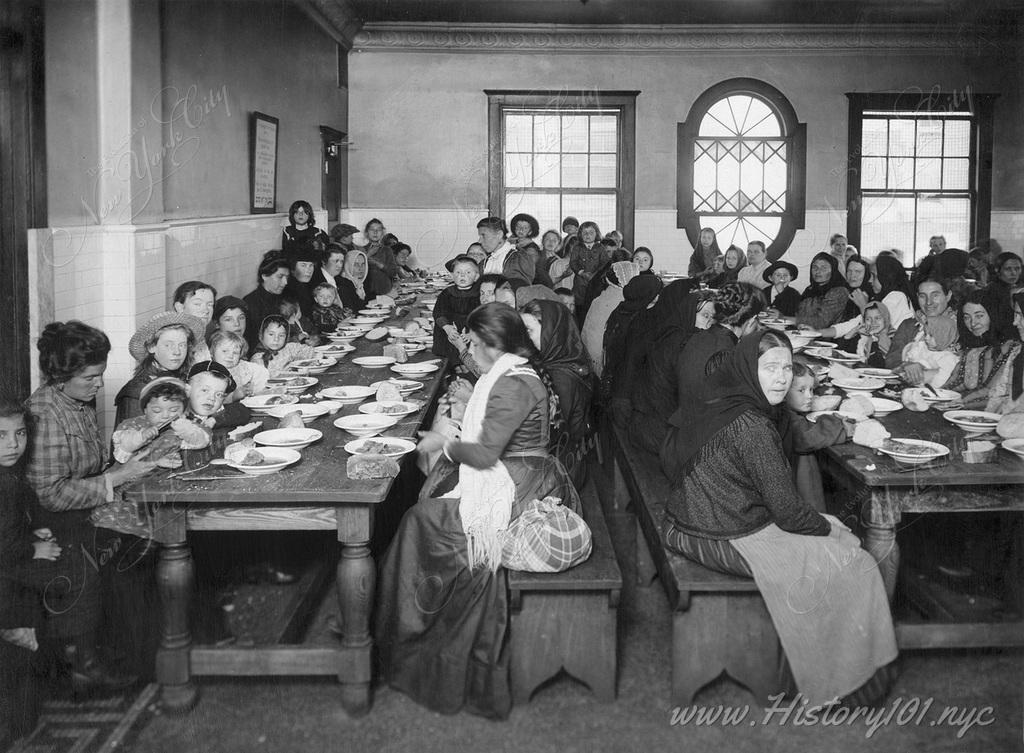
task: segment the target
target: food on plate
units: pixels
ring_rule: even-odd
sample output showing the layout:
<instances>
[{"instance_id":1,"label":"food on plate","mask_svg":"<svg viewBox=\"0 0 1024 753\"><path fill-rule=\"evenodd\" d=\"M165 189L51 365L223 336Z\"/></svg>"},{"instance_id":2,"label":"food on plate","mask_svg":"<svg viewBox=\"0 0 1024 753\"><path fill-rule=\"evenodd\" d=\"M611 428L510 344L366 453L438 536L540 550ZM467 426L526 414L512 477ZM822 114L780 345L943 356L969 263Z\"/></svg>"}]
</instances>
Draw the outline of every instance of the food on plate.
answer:
<instances>
[{"instance_id":1,"label":"food on plate","mask_svg":"<svg viewBox=\"0 0 1024 753\"><path fill-rule=\"evenodd\" d=\"M224 458L232 463L241 464L243 460L249 452L255 450L256 446L256 442L251 438L247 438L238 442L227 445L224 451Z\"/></svg>"},{"instance_id":2,"label":"food on plate","mask_svg":"<svg viewBox=\"0 0 1024 753\"><path fill-rule=\"evenodd\" d=\"M386 345L383 348L383 356L394 358L397 363L405 363L408 359L407 352L404 346L400 343L396 343L392 344Z\"/></svg>"},{"instance_id":3,"label":"food on plate","mask_svg":"<svg viewBox=\"0 0 1024 753\"><path fill-rule=\"evenodd\" d=\"M930 403L924 399L924 390L921 388L907 388L901 392L900 399L903 405L910 410L918 412L924 412L929 409Z\"/></svg>"},{"instance_id":4,"label":"food on plate","mask_svg":"<svg viewBox=\"0 0 1024 753\"><path fill-rule=\"evenodd\" d=\"M284 397L279 395L275 395L266 399L263 404L265 406L274 406L285 403Z\"/></svg>"},{"instance_id":5,"label":"food on plate","mask_svg":"<svg viewBox=\"0 0 1024 753\"><path fill-rule=\"evenodd\" d=\"M935 450L931 447L912 444L898 440L888 438L883 441L881 446L885 450L895 453L912 456L918 456L935 455Z\"/></svg>"},{"instance_id":6,"label":"food on plate","mask_svg":"<svg viewBox=\"0 0 1024 753\"><path fill-rule=\"evenodd\" d=\"M378 405L376 412L381 414L396 415L405 414L407 411L405 404L400 404L396 405Z\"/></svg>"},{"instance_id":7,"label":"food on plate","mask_svg":"<svg viewBox=\"0 0 1024 753\"><path fill-rule=\"evenodd\" d=\"M852 413L867 416L874 415L875 409L871 399L863 395L854 395L841 402L839 407L839 411Z\"/></svg>"},{"instance_id":8,"label":"food on plate","mask_svg":"<svg viewBox=\"0 0 1024 753\"><path fill-rule=\"evenodd\" d=\"M422 327L418 322L413 321L406 324L405 328L405 332L407 336L422 334L426 331Z\"/></svg>"},{"instance_id":9,"label":"food on plate","mask_svg":"<svg viewBox=\"0 0 1024 753\"><path fill-rule=\"evenodd\" d=\"M279 422L278 428L303 428L304 424L301 410L295 410L284 415Z\"/></svg>"},{"instance_id":10,"label":"food on plate","mask_svg":"<svg viewBox=\"0 0 1024 753\"><path fill-rule=\"evenodd\" d=\"M387 327L375 327L367 331L364 336L366 340L377 341L387 336L388 332Z\"/></svg>"},{"instance_id":11,"label":"food on plate","mask_svg":"<svg viewBox=\"0 0 1024 753\"><path fill-rule=\"evenodd\" d=\"M376 394L376 398L377 402L401 402L402 396L398 386L392 383L384 381L378 388Z\"/></svg>"},{"instance_id":12,"label":"food on plate","mask_svg":"<svg viewBox=\"0 0 1024 753\"><path fill-rule=\"evenodd\" d=\"M382 441L376 440L367 440L357 448L360 454L385 454L398 451L401 449L398 445L392 445Z\"/></svg>"},{"instance_id":13,"label":"food on plate","mask_svg":"<svg viewBox=\"0 0 1024 753\"><path fill-rule=\"evenodd\" d=\"M267 462L265 456L259 451L254 449L250 449L237 464L247 466L257 466L265 464Z\"/></svg>"}]
</instances>

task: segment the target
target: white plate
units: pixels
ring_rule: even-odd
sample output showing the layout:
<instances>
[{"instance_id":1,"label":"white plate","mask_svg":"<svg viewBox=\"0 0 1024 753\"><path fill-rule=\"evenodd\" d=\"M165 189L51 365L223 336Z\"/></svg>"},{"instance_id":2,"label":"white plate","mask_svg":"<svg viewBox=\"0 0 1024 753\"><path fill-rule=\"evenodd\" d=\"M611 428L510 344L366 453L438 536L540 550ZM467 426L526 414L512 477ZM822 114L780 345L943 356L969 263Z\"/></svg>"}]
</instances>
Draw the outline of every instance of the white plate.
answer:
<instances>
[{"instance_id":1,"label":"white plate","mask_svg":"<svg viewBox=\"0 0 1024 753\"><path fill-rule=\"evenodd\" d=\"M268 385L272 387L282 387L290 394L299 394L303 392L307 389L317 384L319 380L314 377L302 376L289 376L272 378L268 380Z\"/></svg>"},{"instance_id":2,"label":"white plate","mask_svg":"<svg viewBox=\"0 0 1024 753\"><path fill-rule=\"evenodd\" d=\"M320 430L305 428L285 428L259 432L252 437L257 444L276 447L285 447L295 449L303 448L322 438L323 434Z\"/></svg>"},{"instance_id":3,"label":"white plate","mask_svg":"<svg viewBox=\"0 0 1024 753\"><path fill-rule=\"evenodd\" d=\"M391 367L391 371L408 376L423 376L435 372L440 368L436 363L415 363L395 364Z\"/></svg>"},{"instance_id":4,"label":"white plate","mask_svg":"<svg viewBox=\"0 0 1024 753\"><path fill-rule=\"evenodd\" d=\"M1015 438L1013 439L1007 439L1002 442L1002 447L1008 451L1024 458L1024 438Z\"/></svg>"},{"instance_id":5,"label":"white plate","mask_svg":"<svg viewBox=\"0 0 1024 753\"><path fill-rule=\"evenodd\" d=\"M421 405L418 403L394 401L385 401L381 402L371 402L360 405L357 409L362 413L376 415L386 415L394 417L400 417L412 414L420 409Z\"/></svg>"},{"instance_id":6,"label":"white plate","mask_svg":"<svg viewBox=\"0 0 1024 753\"><path fill-rule=\"evenodd\" d=\"M354 351L355 347L351 345L339 342L325 345L316 346L315 350L322 356L333 358L337 360L343 357L348 353Z\"/></svg>"},{"instance_id":7,"label":"white plate","mask_svg":"<svg viewBox=\"0 0 1024 753\"><path fill-rule=\"evenodd\" d=\"M374 436L398 423L399 417L379 414L369 415L358 414L343 416L334 421L335 426L353 435L360 437Z\"/></svg>"},{"instance_id":8,"label":"white plate","mask_svg":"<svg viewBox=\"0 0 1024 753\"><path fill-rule=\"evenodd\" d=\"M922 464L949 454L949 448L944 445L934 442L909 438L893 438L885 442L894 441L921 448L922 454L911 454L895 449L887 449L885 443L877 449L884 454L889 455L900 462L910 465Z\"/></svg>"},{"instance_id":9,"label":"white plate","mask_svg":"<svg viewBox=\"0 0 1024 753\"><path fill-rule=\"evenodd\" d=\"M805 337L809 338L813 340L821 337L821 333L819 330L807 329L799 329L787 334L793 334L801 337Z\"/></svg>"},{"instance_id":10,"label":"white plate","mask_svg":"<svg viewBox=\"0 0 1024 753\"><path fill-rule=\"evenodd\" d=\"M862 414L836 410L825 410L808 413L806 417L811 423L816 422L817 418L823 415L830 415L856 422L867 420L867 416Z\"/></svg>"},{"instance_id":11,"label":"white plate","mask_svg":"<svg viewBox=\"0 0 1024 753\"><path fill-rule=\"evenodd\" d=\"M377 356L365 356L352 359L352 363L367 369L383 368L395 364L395 359L391 357Z\"/></svg>"},{"instance_id":12,"label":"white plate","mask_svg":"<svg viewBox=\"0 0 1024 753\"><path fill-rule=\"evenodd\" d=\"M389 437L382 437L378 438L361 438L348 442L344 447L345 451L354 455L377 455L395 458L400 457L413 451L417 447L414 443L406 439ZM373 446L369 443L379 443L387 446L386 451L373 451Z\"/></svg>"},{"instance_id":13,"label":"white plate","mask_svg":"<svg viewBox=\"0 0 1024 753\"><path fill-rule=\"evenodd\" d=\"M280 406L269 410L268 415L280 419L289 414L297 410L301 412L303 422L307 424L319 417L325 415L330 412L331 406L322 402L320 403L297 403L293 405L285 406Z\"/></svg>"},{"instance_id":14,"label":"white plate","mask_svg":"<svg viewBox=\"0 0 1024 753\"><path fill-rule=\"evenodd\" d=\"M848 392L869 392L874 390L883 388L885 384L884 380L865 377L858 378L838 379L832 379L832 385Z\"/></svg>"},{"instance_id":15,"label":"white plate","mask_svg":"<svg viewBox=\"0 0 1024 753\"><path fill-rule=\"evenodd\" d=\"M386 383L396 386L401 394L406 395L416 391L424 386L423 382L413 380L393 379L388 379L372 383L369 387L376 391L382 385Z\"/></svg>"},{"instance_id":16,"label":"white plate","mask_svg":"<svg viewBox=\"0 0 1024 753\"><path fill-rule=\"evenodd\" d=\"M969 434L983 434L994 430L1001 419L1001 414L990 412L967 410L952 410L942 414L944 419L954 424Z\"/></svg>"},{"instance_id":17,"label":"white plate","mask_svg":"<svg viewBox=\"0 0 1024 753\"><path fill-rule=\"evenodd\" d=\"M346 325L354 325L363 326L368 325L371 327L384 321L388 317L382 316L357 316L346 321Z\"/></svg>"},{"instance_id":18,"label":"white plate","mask_svg":"<svg viewBox=\"0 0 1024 753\"><path fill-rule=\"evenodd\" d=\"M271 408L295 404L298 402L298 397L291 395L266 394L266 395L251 396L242 399L242 404L249 408L256 415L266 415ZM268 401L273 401L272 405L267 405Z\"/></svg>"},{"instance_id":19,"label":"white plate","mask_svg":"<svg viewBox=\"0 0 1024 753\"><path fill-rule=\"evenodd\" d=\"M427 345L420 343L406 342L404 345L404 349L407 355L409 355L421 352L426 349Z\"/></svg>"},{"instance_id":20,"label":"white plate","mask_svg":"<svg viewBox=\"0 0 1024 753\"><path fill-rule=\"evenodd\" d=\"M358 316L370 319L374 319L387 318L387 314L389 313L389 308L383 307L372 307L364 309L358 311Z\"/></svg>"},{"instance_id":21,"label":"white plate","mask_svg":"<svg viewBox=\"0 0 1024 753\"><path fill-rule=\"evenodd\" d=\"M347 386L342 386L326 388L319 393L321 397L325 397L344 405L350 405L358 403L366 399L375 394L375 390L373 388L361 385L351 385Z\"/></svg>"},{"instance_id":22,"label":"white plate","mask_svg":"<svg viewBox=\"0 0 1024 753\"><path fill-rule=\"evenodd\" d=\"M883 417L903 408L902 403L889 399L874 397L870 397L871 401L875 411L873 418Z\"/></svg>"},{"instance_id":23,"label":"white plate","mask_svg":"<svg viewBox=\"0 0 1024 753\"><path fill-rule=\"evenodd\" d=\"M834 350L831 355L818 356L831 363L848 364L860 363L863 359L859 355Z\"/></svg>"},{"instance_id":24,"label":"white plate","mask_svg":"<svg viewBox=\"0 0 1024 753\"><path fill-rule=\"evenodd\" d=\"M816 347L833 348L838 347L838 343L833 341L816 339L812 341L811 345Z\"/></svg>"},{"instance_id":25,"label":"white plate","mask_svg":"<svg viewBox=\"0 0 1024 753\"><path fill-rule=\"evenodd\" d=\"M287 367L301 373L308 374L317 374L324 373L338 362L337 358L321 356L313 359L302 359L289 363Z\"/></svg>"},{"instance_id":26,"label":"white plate","mask_svg":"<svg viewBox=\"0 0 1024 753\"><path fill-rule=\"evenodd\" d=\"M265 460L263 464L254 466L237 464L229 461L226 464L249 475L265 475L274 473L296 462L301 458L301 454L295 449L275 447L264 447L257 450L264 456Z\"/></svg>"},{"instance_id":27,"label":"white plate","mask_svg":"<svg viewBox=\"0 0 1024 753\"><path fill-rule=\"evenodd\" d=\"M406 335L405 331L403 327L388 327L388 336L395 338L404 338Z\"/></svg>"},{"instance_id":28,"label":"white plate","mask_svg":"<svg viewBox=\"0 0 1024 753\"><path fill-rule=\"evenodd\" d=\"M899 381L900 377L895 374L892 370L883 368L863 367L859 367L854 370L862 376L870 378L881 379L887 382Z\"/></svg>"},{"instance_id":29,"label":"white plate","mask_svg":"<svg viewBox=\"0 0 1024 753\"><path fill-rule=\"evenodd\" d=\"M937 394L933 393L930 389L920 388L921 397L926 401L931 402L947 402L961 399L961 395L956 391L944 389L936 389Z\"/></svg>"}]
</instances>

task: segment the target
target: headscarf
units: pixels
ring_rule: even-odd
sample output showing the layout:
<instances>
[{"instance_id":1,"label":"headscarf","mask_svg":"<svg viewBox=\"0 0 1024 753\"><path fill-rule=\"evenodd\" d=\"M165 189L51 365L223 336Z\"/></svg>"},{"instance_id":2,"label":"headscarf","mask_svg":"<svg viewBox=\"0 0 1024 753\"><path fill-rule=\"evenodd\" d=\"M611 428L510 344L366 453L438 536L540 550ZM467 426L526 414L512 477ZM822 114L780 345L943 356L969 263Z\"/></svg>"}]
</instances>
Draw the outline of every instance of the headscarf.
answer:
<instances>
[{"instance_id":1,"label":"headscarf","mask_svg":"<svg viewBox=\"0 0 1024 753\"><path fill-rule=\"evenodd\" d=\"M741 338L716 372L714 383L710 385L707 399L695 409L696 419L686 431L680 433L677 449L676 465L684 470L684 475L693 469L701 448L710 441L724 428L746 411L753 411L767 418L775 425L783 439L784 451L789 433L788 414L784 403L776 406L771 405L761 389L758 373L758 350L763 337L768 336L769 332L753 332Z\"/></svg>"},{"instance_id":2,"label":"headscarf","mask_svg":"<svg viewBox=\"0 0 1024 753\"><path fill-rule=\"evenodd\" d=\"M981 347L992 346L998 346L1006 341L1019 339L1019 334L1013 326L1011 321L1007 322L996 299L986 290L979 290L970 292L961 305L961 314L958 318L959 335L960 343L965 350ZM983 306L991 320L988 330L979 337L970 332L963 320L962 309L969 303Z\"/></svg>"},{"instance_id":3,"label":"headscarf","mask_svg":"<svg viewBox=\"0 0 1024 753\"><path fill-rule=\"evenodd\" d=\"M821 297L828 293L832 288L839 286L845 286L845 280L842 274L839 272L837 259L828 252L820 252L813 257L811 265L820 260L824 260L830 265L831 273L829 280L824 283L820 283L815 282L812 274L811 281L801 296L801 301Z\"/></svg>"},{"instance_id":4,"label":"headscarf","mask_svg":"<svg viewBox=\"0 0 1024 753\"><path fill-rule=\"evenodd\" d=\"M520 308L527 303L534 300L547 300L559 303L562 303L561 298L550 288L544 285L536 284L520 287L516 292L516 307Z\"/></svg>"},{"instance_id":5,"label":"headscarf","mask_svg":"<svg viewBox=\"0 0 1024 753\"><path fill-rule=\"evenodd\" d=\"M619 261L611 264L611 270L609 276L609 283L616 284L620 287L625 287L631 279L639 275L639 267L635 262L629 261Z\"/></svg>"},{"instance_id":6,"label":"headscarf","mask_svg":"<svg viewBox=\"0 0 1024 753\"><path fill-rule=\"evenodd\" d=\"M924 328L925 334L931 336L934 342L932 350L950 350L957 341L957 325L953 320L943 317L934 317L925 321Z\"/></svg>"},{"instance_id":7,"label":"headscarf","mask_svg":"<svg viewBox=\"0 0 1024 753\"><path fill-rule=\"evenodd\" d=\"M356 249L346 252L343 268L341 274L342 277L351 281L355 288L355 292L360 299L366 299L366 294L364 288L364 283L367 277L369 269L369 263L367 255L363 251ZM357 256L362 256L364 261L364 271L361 277L356 277L352 267Z\"/></svg>"},{"instance_id":8,"label":"headscarf","mask_svg":"<svg viewBox=\"0 0 1024 753\"><path fill-rule=\"evenodd\" d=\"M592 371L589 358L573 315L564 304L546 300L538 300L533 303L540 308L541 316L541 346L539 350L541 364L551 379L568 433L578 439L585 428L592 390Z\"/></svg>"},{"instance_id":9,"label":"headscarf","mask_svg":"<svg viewBox=\"0 0 1024 753\"><path fill-rule=\"evenodd\" d=\"M625 339L630 325L637 315L646 309L663 288L663 283L657 276L641 274L631 280L623 289L623 300L610 315L605 327L603 339L605 358L605 363L612 367L606 371L612 371L624 355L625 348Z\"/></svg>"},{"instance_id":10,"label":"headscarf","mask_svg":"<svg viewBox=\"0 0 1024 753\"><path fill-rule=\"evenodd\" d=\"M657 315L658 326L653 335L652 341L656 343L668 335L674 333L692 334L695 329L695 316L700 303L708 298L690 294L696 289L696 281L689 279L672 281L663 289L655 306L654 310Z\"/></svg>"},{"instance_id":11,"label":"headscarf","mask_svg":"<svg viewBox=\"0 0 1024 753\"><path fill-rule=\"evenodd\" d=\"M881 351L887 353L891 345L893 330L892 331L891 315L887 307L880 301L873 301L866 306L864 313L871 309L877 309L882 317L884 324L882 331L875 336L879 344ZM955 335L955 326L953 330Z\"/></svg>"}]
</instances>

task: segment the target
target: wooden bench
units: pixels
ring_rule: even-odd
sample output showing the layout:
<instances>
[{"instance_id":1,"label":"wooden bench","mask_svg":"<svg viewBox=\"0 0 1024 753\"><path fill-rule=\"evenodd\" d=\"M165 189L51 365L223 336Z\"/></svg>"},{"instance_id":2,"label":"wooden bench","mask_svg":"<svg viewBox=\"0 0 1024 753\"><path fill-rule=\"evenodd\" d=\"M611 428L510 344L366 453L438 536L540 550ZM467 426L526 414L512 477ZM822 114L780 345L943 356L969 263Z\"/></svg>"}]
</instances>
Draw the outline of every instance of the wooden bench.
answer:
<instances>
[{"instance_id":1,"label":"wooden bench","mask_svg":"<svg viewBox=\"0 0 1024 753\"><path fill-rule=\"evenodd\" d=\"M657 575L666 591L673 614L672 661L672 703L681 706L690 705L697 692L723 672L752 691L760 701L767 703L770 696L783 690L780 669L783 656L776 632L756 585L752 579L713 571L668 549L661 528L671 487L656 457L632 447L621 431L611 428L611 442L614 460L616 509L631 501L637 520L637 576L645 586Z\"/></svg>"},{"instance_id":2,"label":"wooden bench","mask_svg":"<svg viewBox=\"0 0 1024 753\"><path fill-rule=\"evenodd\" d=\"M622 578L599 502L589 486L581 494L584 518L592 531L593 548L591 556L584 562L561 573L532 573L509 571L511 619L510 632L510 679L513 703L526 703L537 688L564 668L568 674L586 684L599 700L609 702L615 699L617 664L617 610L622 584Z\"/></svg>"}]
</instances>

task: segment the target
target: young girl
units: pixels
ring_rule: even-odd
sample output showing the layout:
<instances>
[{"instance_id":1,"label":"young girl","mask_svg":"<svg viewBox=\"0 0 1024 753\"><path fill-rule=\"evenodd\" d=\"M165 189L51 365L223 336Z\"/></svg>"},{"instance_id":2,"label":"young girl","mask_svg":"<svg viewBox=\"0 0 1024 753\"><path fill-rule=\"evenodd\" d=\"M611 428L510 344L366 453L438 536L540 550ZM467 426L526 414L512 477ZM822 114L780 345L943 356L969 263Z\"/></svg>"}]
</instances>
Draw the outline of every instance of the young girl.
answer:
<instances>
[{"instance_id":1,"label":"young girl","mask_svg":"<svg viewBox=\"0 0 1024 753\"><path fill-rule=\"evenodd\" d=\"M312 346L288 342L288 322L282 315L270 315L263 320L258 332L259 344L249 361L265 367L269 372L271 378L281 375L292 361L315 357L316 351Z\"/></svg>"},{"instance_id":2,"label":"young girl","mask_svg":"<svg viewBox=\"0 0 1024 753\"><path fill-rule=\"evenodd\" d=\"M892 329L889 312L886 306L878 300L868 304L862 316L863 321L860 327L852 332L850 336L860 334L855 352L866 362L867 366L875 368L885 368L885 358L891 347Z\"/></svg>"},{"instance_id":3,"label":"young girl","mask_svg":"<svg viewBox=\"0 0 1024 753\"><path fill-rule=\"evenodd\" d=\"M803 361L794 358L792 380L785 402L790 414L790 424L792 431L796 463L793 469L797 489L803 501L819 512L826 512L822 479L815 452L829 446L846 442L853 433L853 426L839 417L832 415L819 415L813 424L805 415L810 412L816 386L816 377Z\"/></svg>"},{"instance_id":4,"label":"young girl","mask_svg":"<svg viewBox=\"0 0 1024 753\"><path fill-rule=\"evenodd\" d=\"M22 458L26 449L28 437L26 411L21 402L0 396L0 748L6 750L8 744L32 731L36 725L38 710L35 675L31 667L34 653L38 647L36 628L42 626L41 592L57 574L49 570L47 563L61 556L61 548L48 529L31 530L30 514L39 503L34 492L24 479Z\"/></svg>"},{"instance_id":5,"label":"young girl","mask_svg":"<svg viewBox=\"0 0 1024 753\"><path fill-rule=\"evenodd\" d=\"M653 253L646 247L639 247L633 252L632 261L637 264L641 274L653 274Z\"/></svg>"},{"instance_id":6,"label":"young girl","mask_svg":"<svg viewBox=\"0 0 1024 753\"><path fill-rule=\"evenodd\" d=\"M937 388L942 387L948 380L959 360L959 356L955 346L957 338L957 325L953 320L945 318L934 318L926 320L913 341L903 348L903 360L921 364L925 370L925 383Z\"/></svg>"},{"instance_id":7,"label":"young girl","mask_svg":"<svg viewBox=\"0 0 1024 753\"><path fill-rule=\"evenodd\" d=\"M288 333L288 341L313 346L320 344L319 334L310 320L302 315L301 308L295 300L282 297L279 308L280 314L287 320L289 328Z\"/></svg>"},{"instance_id":8,"label":"young girl","mask_svg":"<svg viewBox=\"0 0 1024 753\"><path fill-rule=\"evenodd\" d=\"M230 403L248 396L262 394L267 391L268 370L260 364L243 360L247 353L247 346L242 335L230 332L216 331L209 337L209 344L212 360L227 368L236 384L236 388L225 400Z\"/></svg>"},{"instance_id":9,"label":"young girl","mask_svg":"<svg viewBox=\"0 0 1024 753\"><path fill-rule=\"evenodd\" d=\"M289 210L289 225L283 229L281 247L285 255L290 258L301 246L308 245L315 241L319 241L325 244L329 242L329 237L319 228L315 227L315 219L311 205L306 201L300 200L292 203Z\"/></svg>"},{"instance_id":10,"label":"young girl","mask_svg":"<svg viewBox=\"0 0 1024 753\"><path fill-rule=\"evenodd\" d=\"M143 388L140 398L143 415L128 419L117 426L112 437L114 459L120 463L125 463L134 458L155 461L161 468L179 468L182 464L180 449L199 449L209 446L209 434L185 418L187 402L187 385L179 379L171 377L160 377L150 382Z\"/></svg>"}]
</instances>

